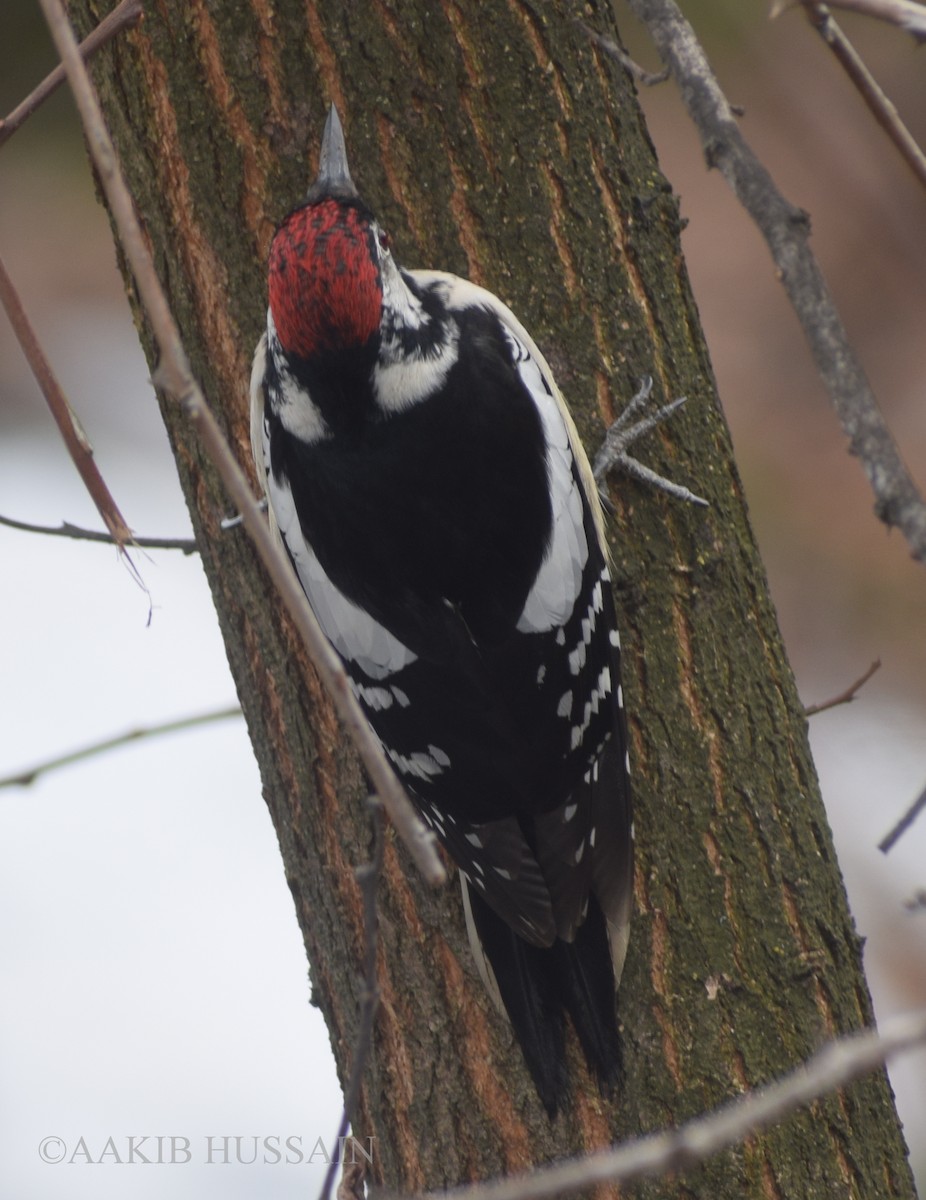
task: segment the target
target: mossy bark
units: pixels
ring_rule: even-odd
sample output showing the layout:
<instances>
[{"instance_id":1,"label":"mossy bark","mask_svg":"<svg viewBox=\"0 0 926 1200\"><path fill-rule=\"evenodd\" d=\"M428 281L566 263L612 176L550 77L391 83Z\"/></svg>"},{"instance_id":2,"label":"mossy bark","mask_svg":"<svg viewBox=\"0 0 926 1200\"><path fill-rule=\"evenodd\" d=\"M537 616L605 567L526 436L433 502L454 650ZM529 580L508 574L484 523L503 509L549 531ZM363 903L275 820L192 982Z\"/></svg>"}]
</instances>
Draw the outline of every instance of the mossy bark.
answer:
<instances>
[{"instance_id":1,"label":"mossy bark","mask_svg":"<svg viewBox=\"0 0 926 1200\"><path fill-rule=\"evenodd\" d=\"M249 0L150 0L143 24L99 55L93 68L123 163L198 378L244 464L248 462L247 379L265 311L265 257L275 224L302 195L311 176L326 106L334 98L345 122L354 180L389 228L401 262L457 270L509 301L545 351L591 448L646 372L664 397L689 396L687 408L640 450L649 463L709 498L709 509L691 508L622 478L613 481L611 534L637 795L637 909L620 1004L626 1047L626 1081L614 1102L603 1102L573 1053L575 1106L551 1125L536 1100L508 1031L487 1003L466 948L457 890L428 892L390 837L381 892L380 1011L355 1134L375 1138L375 1180L396 1188L435 1187L500 1173L684 1120L796 1065L824 1039L872 1021L859 951L807 743L805 721L778 632L680 251L678 205L659 170L630 82L587 39L566 0ZM367 856L362 773L243 533L219 530L227 506L216 476L175 405L162 405L305 939L316 1000L324 1010L342 1079L350 1069L361 989L362 915L353 869ZM878 1074L676 1180L639 1185L632 1195L726 1198L911 1197L913 1187L887 1081ZM582 19L615 37L609 5L590 0ZM71 0L82 33L102 14L97 0Z\"/></svg>"}]
</instances>

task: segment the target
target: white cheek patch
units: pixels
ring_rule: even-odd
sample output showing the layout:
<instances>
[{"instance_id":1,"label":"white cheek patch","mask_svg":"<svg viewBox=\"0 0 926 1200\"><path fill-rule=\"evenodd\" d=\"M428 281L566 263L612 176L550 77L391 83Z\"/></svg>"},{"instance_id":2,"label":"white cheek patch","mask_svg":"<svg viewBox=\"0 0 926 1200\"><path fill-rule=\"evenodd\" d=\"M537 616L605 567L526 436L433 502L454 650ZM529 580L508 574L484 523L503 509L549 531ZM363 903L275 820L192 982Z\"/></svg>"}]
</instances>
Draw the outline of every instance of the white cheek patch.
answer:
<instances>
[{"instance_id":1,"label":"white cheek patch","mask_svg":"<svg viewBox=\"0 0 926 1200\"><path fill-rule=\"evenodd\" d=\"M386 413L402 412L430 397L442 387L459 354L459 331L455 322L448 322L438 328L443 338L418 348L409 348L402 334L434 331L426 329L431 319L418 299L405 283L390 256L385 255L381 263L383 286L383 308L388 317L384 324L383 340L372 378L375 403Z\"/></svg>"},{"instance_id":2,"label":"white cheek patch","mask_svg":"<svg viewBox=\"0 0 926 1200\"><path fill-rule=\"evenodd\" d=\"M426 399L441 388L449 371L457 360L457 348L455 344L443 348L438 355L377 364L373 373L374 398L378 406L386 412L401 412Z\"/></svg>"},{"instance_id":3,"label":"white cheek patch","mask_svg":"<svg viewBox=\"0 0 926 1200\"><path fill-rule=\"evenodd\" d=\"M269 398L272 407L286 431L302 442L312 444L330 437L330 432L318 408L305 388L295 380L287 368L285 357L281 348L271 315L268 310L267 325L267 340L268 352L273 360L277 377L276 384L269 391ZM270 461L268 453L265 461Z\"/></svg>"}]
</instances>

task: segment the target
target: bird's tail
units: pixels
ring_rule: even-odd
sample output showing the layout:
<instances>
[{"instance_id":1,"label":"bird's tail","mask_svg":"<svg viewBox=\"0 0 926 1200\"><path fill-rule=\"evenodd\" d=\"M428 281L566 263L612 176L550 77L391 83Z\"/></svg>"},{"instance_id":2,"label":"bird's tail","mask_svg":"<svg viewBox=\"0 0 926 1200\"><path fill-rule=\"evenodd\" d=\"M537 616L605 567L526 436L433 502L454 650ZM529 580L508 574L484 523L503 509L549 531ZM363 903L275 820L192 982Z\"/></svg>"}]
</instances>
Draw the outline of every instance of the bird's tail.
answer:
<instances>
[{"instance_id":1,"label":"bird's tail","mask_svg":"<svg viewBox=\"0 0 926 1200\"><path fill-rule=\"evenodd\" d=\"M588 913L571 943L558 938L548 947L532 946L517 935L463 879L463 889L471 940L477 953L477 964L490 992L508 1015L541 1101L552 1118L563 1105L569 1090L565 1051L564 1016L568 1013L590 1069L606 1092L617 1082L621 1069L621 1049L616 1017L614 969L612 965L607 921L594 894L589 896Z\"/></svg>"}]
</instances>

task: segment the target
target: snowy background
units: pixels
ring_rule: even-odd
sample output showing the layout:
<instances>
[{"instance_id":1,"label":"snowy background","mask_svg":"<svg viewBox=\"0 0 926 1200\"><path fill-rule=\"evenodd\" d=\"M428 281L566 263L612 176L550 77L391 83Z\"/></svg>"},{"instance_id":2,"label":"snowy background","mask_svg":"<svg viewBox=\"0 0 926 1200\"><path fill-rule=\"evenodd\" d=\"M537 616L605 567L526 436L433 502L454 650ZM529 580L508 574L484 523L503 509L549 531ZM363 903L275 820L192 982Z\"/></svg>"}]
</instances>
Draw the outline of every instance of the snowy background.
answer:
<instances>
[{"instance_id":1,"label":"snowy background","mask_svg":"<svg viewBox=\"0 0 926 1200\"><path fill-rule=\"evenodd\" d=\"M20 1200L171 1196L305 1196L317 1189L341 1111L324 1022L311 1006L303 948L243 722L233 721L141 743L0 792L0 1160L5 1194ZM926 574L875 520L862 472L849 457L757 236L716 177L705 172L696 141L669 86L644 95L660 157L690 222L685 245L751 507L799 686L807 704L838 692L880 655L884 666L855 703L812 719L814 749L880 1017L926 1004L926 914L911 914L904 902L926 883L926 819L885 859L875 844L926 783ZM813 212L816 247L909 464L926 486L926 407L922 320L926 274L923 199L798 14L768 25L761 5L716 6L714 27L701 28L732 100L747 106L744 128L790 197ZM205 580L197 559L160 551L138 560L154 608L111 549L0 529L0 776L126 729L233 704L234 693ZM0 161L0 250L67 394L91 437L103 474L132 528L145 535L184 536L190 524L116 272L106 219L96 204L67 98L62 94L3 149ZM40 523L99 524L4 319L0 315L0 514ZM6 112L47 69L51 54L19 0L0 16L0 110ZM906 114L924 116L922 66L902 37L854 24L885 84ZM891 1072L915 1162L926 1165L926 1051L898 1063ZM191 1160L124 1171L110 1153L99 1166L85 1162L78 1139L99 1160L109 1137L122 1158L131 1136L189 1141ZM254 1139L299 1139L306 1163L268 1162ZM156 1159L159 1145L150 1139L141 1152ZM643 38L633 50L653 64Z\"/></svg>"}]
</instances>

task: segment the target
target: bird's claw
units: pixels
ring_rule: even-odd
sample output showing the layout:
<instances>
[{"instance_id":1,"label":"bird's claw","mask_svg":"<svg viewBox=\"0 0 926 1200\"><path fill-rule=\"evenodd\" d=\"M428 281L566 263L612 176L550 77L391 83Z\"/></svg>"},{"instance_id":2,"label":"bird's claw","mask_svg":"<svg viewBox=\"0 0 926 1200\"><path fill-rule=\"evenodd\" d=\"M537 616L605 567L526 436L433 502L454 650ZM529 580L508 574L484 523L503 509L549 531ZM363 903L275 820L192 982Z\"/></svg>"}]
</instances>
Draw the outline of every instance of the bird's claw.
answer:
<instances>
[{"instance_id":1,"label":"bird's claw","mask_svg":"<svg viewBox=\"0 0 926 1200\"><path fill-rule=\"evenodd\" d=\"M631 424L631 420L645 407L652 393L653 382L651 376L644 376L638 391L608 429L594 462L593 475L600 487L609 471L616 467L640 481L660 489L679 500L701 506L708 506L708 501L692 492L687 488L663 477L626 453L627 449L633 442L665 421L687 402L687 397L680 397Z\"/></svg>"}]
</instances>

